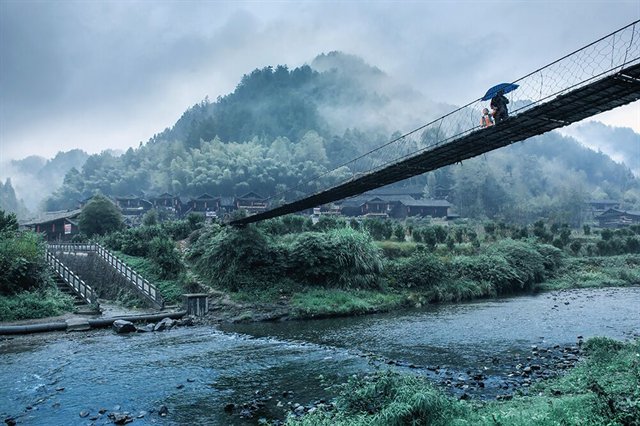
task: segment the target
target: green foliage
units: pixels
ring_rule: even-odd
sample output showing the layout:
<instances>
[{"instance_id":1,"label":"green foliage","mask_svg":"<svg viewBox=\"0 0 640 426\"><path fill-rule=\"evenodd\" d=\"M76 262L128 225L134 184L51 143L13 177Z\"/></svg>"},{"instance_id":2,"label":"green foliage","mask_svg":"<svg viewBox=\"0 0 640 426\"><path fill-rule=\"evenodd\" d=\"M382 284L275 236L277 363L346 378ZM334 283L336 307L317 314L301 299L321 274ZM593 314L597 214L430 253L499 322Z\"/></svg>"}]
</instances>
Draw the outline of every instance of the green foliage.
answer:
<instances>
[{"instance_id":1,"label":"green foliage","mask_svg":"<svg viewBox=\"0 0 640 426\"><path fill-rule=\"evenodd\" d=\"M485 254L477 256L458 256L453 258L451 262L451 272L458 278L465 278L479 283L484 282L489 283L497 294L511 293L520 290L522 287L518 274L504 257L497 253L489 255Z\"/></svg>"},{"instance_id":2,"label":"green foliage","mask_svg":"<svg viewBox=\"0 0 640 426\"><path fill-rule=\"evenodd\" d=\"M371 288L376 286L382 269L382 261L379 250L368 235L349 228L343 228L329 231L325 233L305 233L298 235L289 250L289 269L298 280L316 285L328 285L346 288Z\"/></svg>"},{"instance_id":3,"label":"green foliage","mask_svg":"<svg viewBox=\"0 0 640 426\"><path fill-rule=\"evenodd\" d=\"M389 265L388 276L395 281L396 286L404 288L420 289L424 290L434 286L439 283L446 281L449 277L445 263L438 257L432 254L422 251L418 251L410 257L405 259L401 259Z\"/></svg>"},{"instance_id":4,"label":"green foliage","mask_svg":"<svg viewBox=\"0 0 640 426\"><path fill-rule=\"evenodd\" d=\"M338 289L315 289L307 291L299 291L295 293L291 299L292 315L296 318L305 318L331 316L362 314L385 311L398 307L404 303L404 299L401 295L395 294L385 294L375 291L356 290L346 291Z\"/></svg>"},{"instance_id":5,"label":"green foliage","mask_svg":"<svg viewBox=\"0 0 640 426\"><path fill-rule=\"evenodd\" d=\"M403 242L405 241L405 230L402 224L398 223L394 228L393 232L395 237L398 241Z\"/></svg>"},{"instance_id":6,"label":"green foliage","mask_svg":"<svg viewBox=\"0 0 640 426\"><path fill-rule=\"evenodd\" d=\"M0 295L11 295L26 291L30 291L44 287L51 282L44 255L45 249L41 235L30 232L6 232L0 232Z\"/></svg>"},{"instance_id":7,"label":"green foliage","mask_svg":"<svg viewBox=\"0 0 640 426\"><path fill-rule=\"evenodd\" d=\"M18 222L15 213L7 213L3 210L0 210L0 233L9 232L14 232L18 230Z\"/></svg>"},{"instance_id":8,"label":"green foliage","mask_svg":"<svg viewBox=\"0 0 640 426\"><path fill-rule=\"evenodd\" d=\"M180 255L176 249L174 243L166 237L154 237L149 244L149 250L148 257L160 268L159 278L176 278L180 272L184 270Z\"/></svg>"},{"instance_id":9,"label":"green foliage","mask_svg":"<svg viewBox=\"0 0 640 426\"><path fill-rule=\"evenodd\" d=\"M286 216L270 219L259 223L258 226L266 232L272 235L283 235L293 233L299 233L312 230L313 225L310 218L299 215L286 215ZM325 227L328 229L334 227L324 220L320 228Z\"/></svg>"},{"instance_id":10,"label":"green foliage","mask_svg":"<svg viewBox=\"0 0 640 426\"><path fill-rule=\"evenodd\" d=\"M523 241L517 241L509 239L504 239L488 247L485 251L487 255L495 255L503 257L513 269L517 278L518 287L521 289L529 289L533 287L533 284L541 282L545 276L545 259L535 248L533 244Z\"/></svg>"},{"instance_id":11,"label":"green foliage","mask_svg":"<svg viewBox=\"0 0 640 426\"><path fill-rule=\"evenodd\" d=\"M437 390L423 378L385 371L364 377L356 376L351 377L348 382L341 386L340 394L336 401L338 413L326 413L321 411L299 419L289 418L287 425L331 425L342 426L373 425L385 426L424 425L441 426L450 425L456 419L467 414L470 410L464 403L456 401Z\"/></svg>"},{"instance_id":12,"label":"green foliage","mask_svg":"<svg viewBox=\"0 0 640 426\"><path fill-rule=\"evenodd\" d=\"M387 219L370 218L366 218L363 222L363 228L367 230L374 240L378 241L385 240L389 240L393 233L393 225L391 221Z\"/></svg>"},{"instance_id":13,"label":"green foliage","mask_svg":"<svg viewBox=\"0 0 640 426\"><path fill-rule=\"evenodd\" d=\"M347 383L337 386L340 391L335 410L317 410L300 418L290 417L285 424L290 426L333 425L340 426L389 425L524 426L553 425L636 425L640 415L640 364L637 359L640 352L640 340L624 343L604 338L596 338L586 341L587 358L561 378L541 382L533 388L532 396L516 396L510 401L485 401L480 404L471 404L457 400L434 388L424 378L384 371L364 376L352 376Z\"/></svg>"},{"instance_id":14,"label":"green foliage","mask_svg":"<svg viewBox=\"0 0 640 426\"><path fill-rule=\"evenodd\" d=\"M382 254L385 259L392 260L400 258L407 257L411 256L417 249L417 245L413 243L402 242L388 241L382 241L380 242L376 242L377 246L382 250Z\"/></svg>"},{"instance_id":15,"label":"green foliage","mask_svg":"<svg viewBox=\"0 0 640 426\"><path fill-rule=\"evenodd\" d=\"M61 293L55 289L43 290L21 292L12 296L0 296L0 321L11 321L42 318L60 315L73 310L73 299L68 296Z\"/></svg>"},{"instance_id":16,"label":"green foliage","mask_svg":"<svg viewBox=\"0 0 640 426\"><path fill-rule=\"evenodd\" d=\"M181 272L175 275L171 278L163 278L162 271L158 264L149 258L132 256L121 253L117 253L118 257L130 267L140 274L148 279L155 284L167 304L174 304L182 302L182 294L187 293L199 292L200 290L198 286L186 272Z\"/></svg>"},{"instance_id":17,"label":"green foliage","mask_svg":"<svg viewBox=\"0 0 640 426\"><path fill-rule=\"evenodd\" d=\"M225 228L204 234L200 237L191 249L189 257L193 262L200 275L223 288L235 291L244 288L268 288L282 276L282 271L286 269L283 258L283 250L272 242L267 236L255 226L250 225L243 228Z\"/></svg>"},{"instance_id":18,"label":"green foliage","mask_svg":"<svg viewBox=\"0 0 640 426\"><path fill-rule=\"evenodd\" d=\"M151 209L145 213L142 220L142 224L145 226L150 226L157 225L159 221L159 217L158 213L156 209Z\"/></svg>"},{"instance_id":19,"label":"green foliage","mask_svg":"<svg viewBox=\"0 0 640 426\"><path fill-rule=\"evenodd\" d=\"M95 195L84 207L79 217L78 225L81 232L90 237L97 235L103 235L120 230L124 227L123 217L117 207L108 199L101 195Z\"/></svg>"}]
</instances>

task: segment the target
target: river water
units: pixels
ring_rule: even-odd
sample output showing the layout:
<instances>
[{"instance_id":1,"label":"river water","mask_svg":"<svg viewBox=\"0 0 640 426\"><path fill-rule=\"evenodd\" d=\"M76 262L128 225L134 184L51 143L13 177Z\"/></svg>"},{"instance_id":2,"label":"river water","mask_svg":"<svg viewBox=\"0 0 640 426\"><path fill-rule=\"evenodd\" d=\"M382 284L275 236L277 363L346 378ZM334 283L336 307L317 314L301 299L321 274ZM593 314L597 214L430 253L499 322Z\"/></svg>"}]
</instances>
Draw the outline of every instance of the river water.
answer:
<instances>
[{"instance_id":1,"label":"river water","mask_svg":"<svg viewBox=\"0 0 640 426\"><path fill-rule=\"evenodd\" d=\"M12 416L21 425L68 425L111 424L108 413L127 412L135 419L134 424L199 425L255 424L263 417L282 417L294 403L307 404L317 399L333 397L335 391L326 388L327 383L343 381L352 374L369 371L392 364L392 368L433 376L434 369L454 376L465 370L483 368L490 386L492 374L500 374L499 360L529 352L532 346L546 347L575 345L579 337L605 336L623 339L640 336L640 287L587 290L576 290L521 297L486 300L463 304L430 306L423 309L367 316L320 320L226 325L218 329L207 327L186 327L158 333L117 335L107 329L85 333L50 333L0 340L0 421ZM253 406L250 419L240 415L243 403ZM164 405L170 411L162 418L157 410ZM235 403L234 410L224 411L227 403Z\"/></svg>"}]
</instances>

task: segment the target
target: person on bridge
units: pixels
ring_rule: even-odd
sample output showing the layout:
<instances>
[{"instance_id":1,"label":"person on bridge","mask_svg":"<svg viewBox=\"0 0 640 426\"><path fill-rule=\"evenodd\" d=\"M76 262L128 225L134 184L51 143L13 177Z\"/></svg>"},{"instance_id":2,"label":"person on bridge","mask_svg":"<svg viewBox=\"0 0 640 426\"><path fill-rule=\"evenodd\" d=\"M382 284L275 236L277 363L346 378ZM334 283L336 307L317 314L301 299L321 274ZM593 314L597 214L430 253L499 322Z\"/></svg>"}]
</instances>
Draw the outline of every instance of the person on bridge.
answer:
<instances>
[{"instance_id":1,"label":"person on bridge","mask_svg":"<svg viewBox=\"0 0 640 426\"><path fill-rule=\"evenodd\" d=\"M504 95L504 90L499 90L495 96L491 99L490 106L493 111L493 116L496 124L504 120L508 117L508 111L507 104L509 103L508 99Z\"/></svg>"},{"instance_id":2,"label":"person on bridge","mask_svg":"<svg viewBox=\"0 0 640 426\"><path fill-rule=\"evenodd\" d=\"M487 108L484 108L482 112L483 112L483 114L481 120L481 126L482 128L486 128L494 125L494 121L492 116Z\"/></svg>"}]
</instances>

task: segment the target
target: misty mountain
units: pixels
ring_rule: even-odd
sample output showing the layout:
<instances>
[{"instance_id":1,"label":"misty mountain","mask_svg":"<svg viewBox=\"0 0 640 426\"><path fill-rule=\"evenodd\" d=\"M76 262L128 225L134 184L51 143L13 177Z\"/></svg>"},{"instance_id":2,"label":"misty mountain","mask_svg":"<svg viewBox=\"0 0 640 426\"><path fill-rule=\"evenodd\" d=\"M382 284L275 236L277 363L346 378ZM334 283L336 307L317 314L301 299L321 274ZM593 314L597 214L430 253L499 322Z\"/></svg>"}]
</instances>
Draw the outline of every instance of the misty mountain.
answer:
<instances>
[{"instance_id":1,"label":"misty mountain","mask_svg":"<svg viewBox=\"0 0 640 426\"><path fill-rule=\"evenodd\" d=\"M20 160L14 160L0 165L0 169L5 178L11 177L12 192L14 190L18 200L23 203L20 212L21 217L26 214L23 207L34 213L38 210L42 201L63 183L65 175L72 169L80 170L89 156L86 152L79 149L75 149L65 152L58 152L54 158L48 159L38 156L30 156Z\"/></svg>"},{"instance_id":2,"label":"misty mountain","mask_svg":"<svg viewBox=\"0 0 640 426\"><path fill-rule=\"evenodd\" d=\"M310 64L291 70L282 65L257 69L243 77L233 93L218 98L214 104L207 99L186 111L173 127L152 138L152 142L167 140L182 140L189 148L197 148L201 140L208 141L218 137L225 142L243 142L255 137L271 139L283 137L295 142L311 129L326 139L352 128L366 129L371 132L382 132L386 134L419 124L448 112L453 106L430 101L416 91L395 82L378 68L366 64L361 58L339 52L332 52L317 56Z\"/></svg>"},{"instance_id":3,"label":"misty mountain","mask_svg":"<svg viewBox=\"0 0 640 426\"><path fill-rule=\"evenodd\" d=\"M350 159L385 143L397 135L398 123L413 123L406 130L449 111L454 107L429 101L419 93L394 81L383 72L354 56L334 52L317 57L311 64L290 70L285 66L265 67L244 75L233 92L212 102L208 98L185 111L173 127L153 136L148 142L119 156L106 152L90 156L81 169L70 169L63 183L45 203L48 210L74 207L78 201L99 192L110 196L168 193L196 197L204 193L222 196L240 195L251 190L268 197L289 190L307 192L348 179L358 172L347 166L336 168ZM524 222L546 217L575 224L585 200L592 198L612 198L620 200L628 208L640 205L640 184L627 167L598 152L586 148L575 139L553 132L410 180L412 184L424 185L428 195L437 187L448 188L456 210L464 216Z\"/></svg>"},{"instance_id":4,"label":"misty mountain","mask_svg":"<svg viewBox=\"0 0 640 426\"><path fill-rule=\"evenodd\" d=\"M586 146L594 149L599 148L615 160L626 164L633 172L636 176L640 177L640 135L629 128L612 127L596 121L590 121L585 123L579 123L562 130L563 133L571 136Z\"/></svg>"}]
</instances>

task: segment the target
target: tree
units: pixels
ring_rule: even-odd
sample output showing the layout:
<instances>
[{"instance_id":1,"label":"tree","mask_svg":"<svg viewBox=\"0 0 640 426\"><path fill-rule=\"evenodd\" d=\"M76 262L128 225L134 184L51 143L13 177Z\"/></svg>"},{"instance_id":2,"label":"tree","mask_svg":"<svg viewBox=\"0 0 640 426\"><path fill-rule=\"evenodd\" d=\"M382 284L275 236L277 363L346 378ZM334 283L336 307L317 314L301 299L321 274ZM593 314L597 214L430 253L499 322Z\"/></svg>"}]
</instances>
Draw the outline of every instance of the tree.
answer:
<instances>
[{"instance_id":1,"label":"tree","mask_svg":"<svg viewBox=\"0 0 640 426\"><path fill-rule=\"evenodd\" d=\"M107 198L101 195L95 195L83 209L79 217L79 230L90 237L97 235L102 235L122 229L124 226L123 218L120 212L114 204Z\"/></svg>"},{"instance_id":2,"label":"tree","mask_svg":"<svg viewBox=\"0 0 640 426\"><path fill-rule=\"evenodd\" d=\"M0 210L0 232L14 232L18 230L18 222L15 213L6 213L2 210Z\"/></svg>"}]
</instances>

